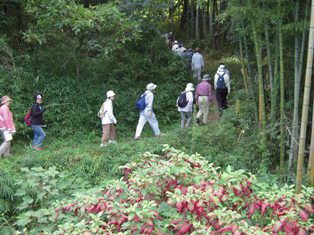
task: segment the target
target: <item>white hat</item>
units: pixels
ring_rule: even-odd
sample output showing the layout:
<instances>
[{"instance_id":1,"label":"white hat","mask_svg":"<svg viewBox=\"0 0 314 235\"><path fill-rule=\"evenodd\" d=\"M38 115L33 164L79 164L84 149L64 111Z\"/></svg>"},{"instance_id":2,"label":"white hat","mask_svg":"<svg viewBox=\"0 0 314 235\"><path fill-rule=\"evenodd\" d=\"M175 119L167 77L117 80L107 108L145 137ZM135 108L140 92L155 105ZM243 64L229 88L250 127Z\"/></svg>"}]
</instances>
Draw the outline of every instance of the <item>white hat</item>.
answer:
<instances>
[{"instance_id":1,"label":"white hat","mask_svg":"<svg viewBox=\"0 0 314 235\"><path fill-rule=\"evenodd\" d=\"M112 97L116 95L112 90L107 91L107 95L106 93L107 97L108 98Z\"/></svg>"},{"instance_id":2,"label":"white hat","mask_svg":"<svg viewBox=\"0 0 314 235\"><path fill-rule=\"evenodd\" d=\"M204 74L202 80L207 80L207 81L211 79L210 75L206 74Z\"/></svg>"},{"instance_id":3,"label":"white hat","mask_svg":"<svg viewBox=\"0 0 314 235\"><path fill-rule=\"evenodd\" d=\"M149 83L146 87L147 90L154 90L157 86L157 85L153 83Z\"/></svg>"},{"instance_id":4,"label":"white hat","mask_svg":"<svg viewBox=\"0 0 314 235\"><path fill-rule=\"evenodd\" d=\"M176 40L175 39L174 44L178 44L178 41Z\"/></svg>"},{"instance_id":5,"label":"white hat","mask_svg":"<svg viewBox=\"0 0 314 235\"><path fill-rule=\"evenodd\" d=\"M225 70L225 66L226 65L222 64L218 67L218 72L224 72Z\"/></svg>"},{"instance_id":6,"label":"white hat","mask_svg":"<svg viewBox=\"0 0 314 235\"><path fill-rule=\"evenodd\" d=\"M192 83L188 83L186 86L185 92L186 91L194 91L195 90Z\"/></svg>"}]
</instances>

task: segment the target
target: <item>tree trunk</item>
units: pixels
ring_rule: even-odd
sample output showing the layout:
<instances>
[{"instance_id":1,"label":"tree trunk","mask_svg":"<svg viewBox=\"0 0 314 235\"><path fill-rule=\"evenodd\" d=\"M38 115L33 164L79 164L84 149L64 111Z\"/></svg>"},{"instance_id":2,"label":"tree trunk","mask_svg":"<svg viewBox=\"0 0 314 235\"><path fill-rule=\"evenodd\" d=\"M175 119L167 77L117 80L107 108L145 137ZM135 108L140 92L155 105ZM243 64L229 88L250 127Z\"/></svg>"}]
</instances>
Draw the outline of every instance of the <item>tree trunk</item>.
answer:
<instances>
[{"instance_id":1,"label":"tree trunk","mask_svg":"<svg viewBox=\"0 0 314 235\"><path fill-rule=\"evenodd\" d=\"M206 21L207 23L206 17L207 19L206 14L206 8L204 5L202 8L202 19L203 33L204 37L202 38L207 38L207 28Z\"/></svg>"},{"instance_id":2,"label":"tree trunk","mask_svg":"<svg viewBox=\"0 0 314 235\"><path fill-rule=\"evenodd\" d=\"M296 193L300 193L301 191L302 181L304 162L304 155L306 136L308 116L309 103L310 97L310 92L312 72L313 58L314 35L314 0L312 0L311 9L311 14L310 29L308 46L307 59L307 66L305 78L304 93L303 99L302 114L300 134L299 144L298 159L297 169L296 184Z\"/></svg>"},{"instance_id":3,"label":"tree trunk","mask_svg":"<svg viewBox=\"0 0 314 235\"><path fill-rule=\"evenodd\" d=\"M195 38L194 33L194 14L195 4L194 0L191 0L191 30L190 28L191 36L190 34L191 38Z\"/></svg>"},{"instance_id":4,"label":"tree trunk","mask_svg":"<svg viewBox=\"0 0 314 235\"><path fill-rule=\"evenodd\" d=\"M268 26L265 22L265 35L267 51L268 64L269 80L269 86L272 91L273 81L273 71L272 62L271 49L270 45L269 32Z\"/></svg>"},{"instance_id":5,"label":"tree trunk","mask_svg":"<svg viewBox=\"0 0 314 235\"><path fill-rule=\"evenodd\" d=\"M196 11L195 27L195 35L197 40L201 39L200 38L199 25L199 13L200 9L199 4L199 0L197 0Z\"/></svg>"},{"instance_id":6,"label":"tree trunk","mask_svg":"<svg viewBox=\"0 0 314 235\"><path fill-rule=\"evenodd\" d=\"M173 20L174 16L173 17L174 11L174 9L173 0L171 0L170 5L171 3L169 11L170 15L170 27L172 33L173 31L173 24L174 24Z\"/></svg>"},{"instance_id":7,"label":"tree trunk","mask_svg":"<svg viewBox=\"0 0 314 235\"><path fill-rule=\"evenodd\" d=\"M310 185L310 187L314 187L314 98L313 100L312 123L311 139L310 148L310 152L308 168L308 177Z\"/></svg>"},{"instance_id":8,"label":"tree trunk","mask_svg":"<svg viewBox=\"0 0 314 235\"><path fill-rule=\"evenodd\" d=\"M298 144L297 141L299 138L299 112L300 92L301 80L304 54L305 40L307 29L303 29L301 46L299 49L299 35L296 29L295 32L295 70L294 77L295 81L294 82L294 106L293 117L291 139L289 157L289 174L292 175L292 169L294 160L296 160ZM295 17L295 22L298 22L299 1L297 1ZM308 17L308 10L309 0L306 1L305 15L305 19L309 18Z\"/></svg>"},{"instance_id":9,"label":"tree trunk","mask_svg":"<svg viewBox=\"0 0 314 235\"><path fill-rule=\"evenodd\" d=\"M257 37L257 32L255 26L255 24L252 20L252 25L253 35L255 47L257 63L258 73L258 90L259 96L258 94L259 100L259 123L261 127L264 134L265 134L266 128L266 121L265 106L264 87L263 85L262 62L261 50L258 35Z\"/></svg>"},{"instance_id":10,"label":"tree trunk","mask_svg":"<svg viewBox=\"0 0 314 235\"><path fill-rule=\"evenodd\" d=\"M279 47L280 67L280 166L281 176L283 176L284 168L285 145L285 125L284 100L284 67L283 48L283 39L281 26L281 22L279 22L278 29L279 43Z\"/></svg>"},{"instance_id":11,"label":"tree trunk","mask_svg":"<svg viewBox=\"0 0 314 235\"><path fill-rule=\"evenodd\" d=\"M214 35L213 24L213 7L212 0L208 0L209 4L209 16L208 20L210 21L208 22L209 28L209 35L210 45L211 43L213 50L214 48L214 44L213 35L214 37L213 33Z\"/></svg>"},{"instance_id":12,"label":"tree trunk","mask_svg":"<svg viewBox=\"0 0 314 235\"><path fill-rule=\"evenodd\" d=\"M256 98L257 96L257 92L255 88L256 87L255 80L256 79L252 79L253 75L251 66L249 62L250 60L251 62L249 48L248 44L247 37L244 36L243 38L245 51L245 58L248 75L248 84L250 93L254 103L255 117L257 123L258 121L258 107ZM242 28L244 28L243 23L242 21Z\"/></svg>"},{"instance_id":13,"label":"tree trunk","mask_svg":"<svg viewBox=\"0 0 314 235\"><path fill-rule=\"evenodd\" d=\"M245 60L243 54L243 50L242 41L240 38L239 44L240 56L241 66L242 66L241 70L243 77L244 85L247 93L249 94L248 84L247 79L248 81L247 76L248 78L247 74L247 70L245 64Z\"/></svg>"},{"instance_id":14,"label":"tree trunk","mask_svg":"<svg viewBox=\"0 0 314 235\"><path fill-rule=\"evenodd\" d=\"M183 8L181 16L180 24L180 28L183 32L184 28L185 30L187 25L188 20L188 16L187 18L188 12L188 2L189 4L188 0L184 0L183 3Z\"/></svg>"}]
</instances>

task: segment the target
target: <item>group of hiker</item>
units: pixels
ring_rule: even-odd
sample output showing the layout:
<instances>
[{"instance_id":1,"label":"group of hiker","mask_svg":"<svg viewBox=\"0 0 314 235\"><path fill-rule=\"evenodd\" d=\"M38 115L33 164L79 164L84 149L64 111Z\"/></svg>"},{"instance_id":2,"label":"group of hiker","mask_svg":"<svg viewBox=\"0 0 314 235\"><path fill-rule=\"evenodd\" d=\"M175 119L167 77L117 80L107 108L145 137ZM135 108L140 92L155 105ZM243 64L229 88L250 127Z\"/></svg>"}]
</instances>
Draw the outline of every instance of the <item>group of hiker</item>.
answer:
<instances>
[{"instance_id":1,"label":"group of hiker","mask_svg":"<svg viewBox=\"0 0 314 235\"><path fill-rule=\"evenodd\" d=\"M13 139L12 135L16 134L16 129L13 120L13 116L10 107L12 100L9 96L6 95L1 98L0 117L0 130L3 141L0 147L0 157L7 157L11 155L10 151L11 147L11 140ZM36 151L42 151L43 149L41 146L43 142L45 137L45 133L42 128L44 124L42 115L47 110L42 106L43 100L42 94L37 93L34 97L34 103L30 109L31 126L33 131L34 135L33 139L31 143L31 148Z\"/></svg>"},{"instance_id":2,"label":"group of hiker","mask_svg":"<svg viewBox=\"0 0 314 235\"><path fill-rule=\"evenodd\" d=\"M208 123L209 113L209 107L212 100L212 88L209 82L211 79L210 75L206 74L205 73L195 89L193 83L188 83L184 91L181 93L176 102L177 107L181 117L181 128L187 128L191 126L194 100L198 108L197 117L196 121L198 125L204 125ZM139 140L141 137L141 133L146 123L148 122L152 129L155 137L159 137L161 133L157 119L153 109L154 93L157 85L153 83L149 83L146 87L146 91L141 96L136 103L136 105L140 112L139 118L135 133L134 140ZM111 89L107 93L107 98L102 105L98 113L98 117L101 119L103 132L100 146L104 147L110 144L116 144L116 130L115 126L117 121L113 113L113 109L112 102L115 98L115 94ZM226 96L230 93L230 86L229 73L222 62L218 68L216 75L215 73L214 85L216 92L216 97L219 111L221 115L224 109L228 108ZM195 95L193 95L194 89L195 91Z\"/></svg>"},{"instance_id":3,"label":"group of hiker","mask_svg":"<svg viewBox=\"0 0 314 235\"><path fill-rule=\"evenodd\" d=\"M195 91L194 87L193 83L188 83L185 89L178 98L176 104L181 117L181 128L191 127L194 99L198 110L196 118L197 125L203 125L207 124L209 116L209 108L212 101L212 87L210 83L211 77L207 74L202 75L204 68L204 59L199 48L195 48L192 52L191 63L191 67L194 79L198 82L196 89ZM148 83L145 91L137 102L136 105L140 112L139 118L135 133L134 140L139 140L141 137L141 133L147 121L154 132L155 137L159 137L161 133L157 119L153 109L154 93L157 85L153 83ZM100 146L104 147L110 144L116 144L116 127L117 121L113 112L113 104L116 94L110 89L106 94L106 99L101 106L97 116L101 119L102 129L102 137ZM3 143L0 147L0 157L10 156L10 149L12 137L16 132L10 107L11 100L9 96L3 96L1 100L0 115L0 131L3 139ZM42 106L43 100L42 94L38 93L34 96L34 103L29 112L29 120L32 122L28 124L32 127L34 135L31 145L32 149L38 151L44 150L41 146L45 137L45 133L42 128L44 124L42 116L46 109ZM223 63L221 62L214 77L214 85L218 109L221 116L224 109L228 108L227 96L230 92L230 81L229 72ZM181 50L183 46L179 46L171 32L166 38L173 51ZM193 95L194 89L196 94Z\"/></svg>"}]
</instances>

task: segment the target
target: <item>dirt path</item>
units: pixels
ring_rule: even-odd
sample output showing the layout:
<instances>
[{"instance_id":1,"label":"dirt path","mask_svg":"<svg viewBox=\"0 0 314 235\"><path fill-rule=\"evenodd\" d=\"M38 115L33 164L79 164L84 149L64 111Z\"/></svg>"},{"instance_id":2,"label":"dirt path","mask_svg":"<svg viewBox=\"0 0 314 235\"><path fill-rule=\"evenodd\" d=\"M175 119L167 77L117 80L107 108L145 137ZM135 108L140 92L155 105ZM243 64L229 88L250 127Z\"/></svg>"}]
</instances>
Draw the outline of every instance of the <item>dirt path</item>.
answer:
<instances>
[{"instance_id":1,"label":"dirt path","mask_svg":"<svg viewBox=\"0 0 314 235\"><path fill-rule=\"evenodd\" d=\"M219 120L219 114L217 106L217 102L215 92L213 86L212 87L212 101L210 105L209 118L210 123L211 121L215 121Z\"/></svg>"}]
</instances>

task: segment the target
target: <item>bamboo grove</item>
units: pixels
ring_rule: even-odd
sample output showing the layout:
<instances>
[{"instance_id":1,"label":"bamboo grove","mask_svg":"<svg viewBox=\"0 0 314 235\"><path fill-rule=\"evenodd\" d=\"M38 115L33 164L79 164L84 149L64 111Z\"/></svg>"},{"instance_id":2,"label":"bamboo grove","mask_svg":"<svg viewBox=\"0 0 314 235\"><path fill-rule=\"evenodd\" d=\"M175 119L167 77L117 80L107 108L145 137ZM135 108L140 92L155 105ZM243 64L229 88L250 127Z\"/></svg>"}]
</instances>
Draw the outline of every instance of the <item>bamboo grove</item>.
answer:
<instances>
[{"instance_id":1,"label":"bamboo grove","mask_svg":"<svg viewBox=\"0 0 314 235\"><path fill-rule=\"evenodd\" d=\"M256 103L256 110L259 124L258 128L263 134L265 143L277 142L280 147L278 157L280 173L283 177L293 181L297 166L296 190L300 192L301 183L307 180L314 187L314 162L313 124L308 117L311 112L311 97L312 59L313 42L309 30L310 16L313 12L310 1L271 0L267 1L233 0L227 1L207 0L193 1L183 0L185 1L171 2L169 16L172 28L175 17L180 21L180 30L185 30L194 39L206 39L209 46L217 50L224 48L223 43L239 45L237 50L242 64L243 83L252 102ZM300 114L300 104L304 105ZM307 167L307 171L303 170Z\"/></svg>"}]
</instances>

